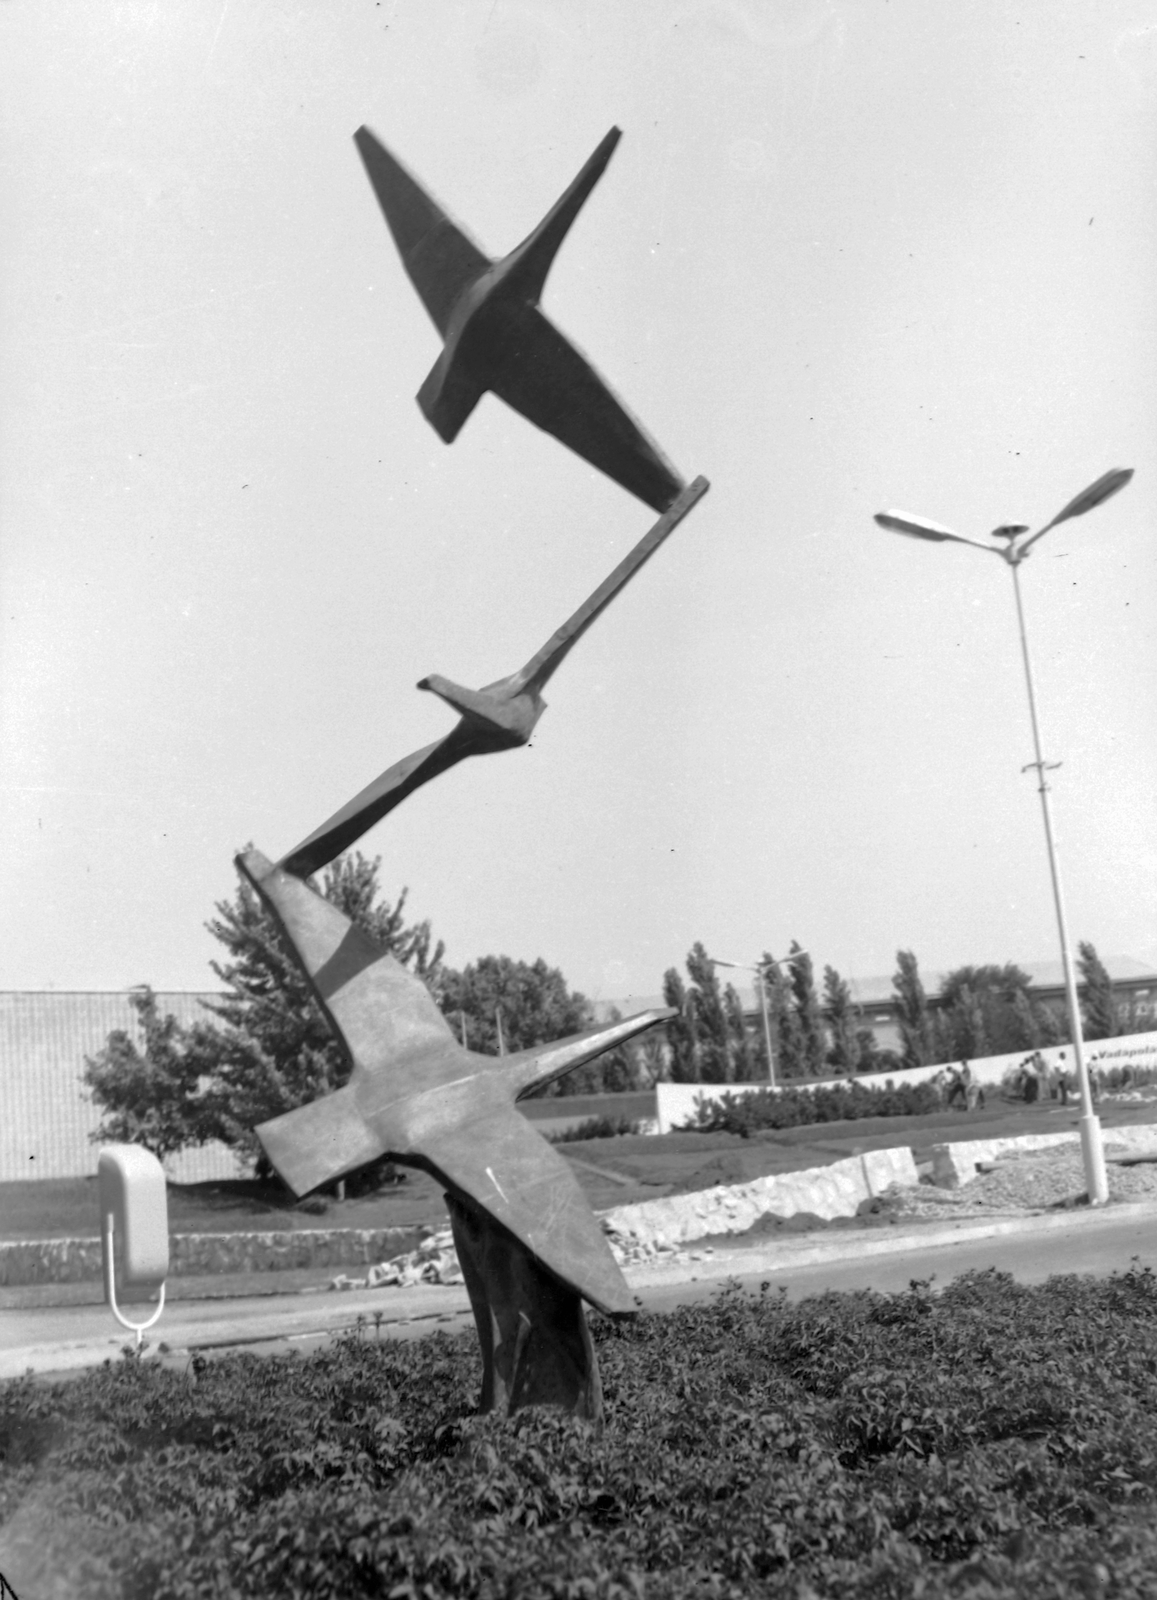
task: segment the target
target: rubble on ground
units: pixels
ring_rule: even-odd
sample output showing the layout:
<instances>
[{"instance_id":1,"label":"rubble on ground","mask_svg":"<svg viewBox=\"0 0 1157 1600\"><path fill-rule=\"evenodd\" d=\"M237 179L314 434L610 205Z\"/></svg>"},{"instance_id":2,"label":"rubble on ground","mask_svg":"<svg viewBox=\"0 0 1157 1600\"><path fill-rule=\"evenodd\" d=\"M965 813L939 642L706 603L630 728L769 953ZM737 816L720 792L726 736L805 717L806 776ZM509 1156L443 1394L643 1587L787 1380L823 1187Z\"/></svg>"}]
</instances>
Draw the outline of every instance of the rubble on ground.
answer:
<instances>
[{"instance_id":1,"label":"rubble on ground","mask_svg":"<svg viewBox=\"0 0 1157 1600\"><path fill-rule=\"evenodd\" d=\"M383 1263L370 1266L365 1277L354 1277L340 1273L331 1283L331 1288L338 1290L391 1287L410 1287L424 1283L447 1285L460 1284L464 1282L451 1231L449 1226L431 1233L413 1250Z\"/></svg>"}]
</instances>

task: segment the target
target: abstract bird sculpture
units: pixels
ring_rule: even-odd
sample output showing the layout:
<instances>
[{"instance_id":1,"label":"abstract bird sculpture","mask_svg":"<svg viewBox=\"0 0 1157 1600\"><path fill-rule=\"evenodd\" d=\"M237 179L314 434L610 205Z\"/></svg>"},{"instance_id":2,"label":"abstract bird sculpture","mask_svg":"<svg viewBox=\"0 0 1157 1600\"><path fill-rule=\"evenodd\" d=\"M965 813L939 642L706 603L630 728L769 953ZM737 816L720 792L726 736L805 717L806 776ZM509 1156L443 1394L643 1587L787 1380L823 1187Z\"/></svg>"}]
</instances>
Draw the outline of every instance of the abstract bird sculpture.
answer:
<instances>
[{"instance_id":1,"label":"abstract bird sculpture","mask_svg":"<svg viewBox=\"0 0 1157 1600\"><path fill-rule=\"evenodd\" d=\"M459 1046L424 985L309 885L252 850L237 858L237 866L273 914L353 1068L347 1086L255 1128L267 1156L298 1195L382 1156L426 1170L445 1186L459 1254L478 1325L484 1360L483 1409L502 1399L511 1408L532 1402L562 1404L597 1421L601 1411L596 1364L580 1301L612 1313L632 1310L631 1292L569 1166L514 1107L517 1097L577 1067L674 1013L654 1010L560 1041L500 1058L475 1054Z\"/></svg>"},{"instance_id":2,"label":"abstract bird sculpture","mask_svg":"<svg viewBox=\"0 0 1157 1600\"><path fill-rule=\"evenodd\" d=\"M670 507L684 487L678 474L585 359L539 310L539 301L555 254L610 158L621 132L613 127L547 216L513 252L494 262L479 249L365 126L353 136L404 266L445 344L442 352L417 395L421 410L445 442L452 442L483 394L489 391L659 512Z\"/></svg>"},{"instance_id":3,"label":"abstract bird sculpture","mask_svg":"<svg viewBox=\"0 0 1157 1600\"><path fill-rule=\"evenodd\" d=\"M274 915L353 1068L348 1085L255 1128L272 1165L299 1195L382 1156L429 1171L451 1190L467 1196L524 1243L534 1255L603 1311L627 1310L631 1304L621 1273L568 1165L515 1108L515 1099L615 1047L674 1012L656 1009L549 1044L497 1058L470 1052L459 1045L423 983L310 886L251 849L236 859L238 867Z\"/></svg>"},{"instance_id":4,"label":"abstract bird sculpture","mask_svg":"<svg viewBox=\"0 0 1157 1600\"><path fill-rule=\"evenodd\" d=\"M417 687L433 691L460 713L460 722L445 738L425 747L390 767L281 860L281 867L304 878L319 870L421 785L467 757L525 745L546 705L540 692L576 642L710 487L706 479L697 477L619 565L521 670L478 691L462 688L435 674L422 679Z\"/></svg>"}]
</instances>

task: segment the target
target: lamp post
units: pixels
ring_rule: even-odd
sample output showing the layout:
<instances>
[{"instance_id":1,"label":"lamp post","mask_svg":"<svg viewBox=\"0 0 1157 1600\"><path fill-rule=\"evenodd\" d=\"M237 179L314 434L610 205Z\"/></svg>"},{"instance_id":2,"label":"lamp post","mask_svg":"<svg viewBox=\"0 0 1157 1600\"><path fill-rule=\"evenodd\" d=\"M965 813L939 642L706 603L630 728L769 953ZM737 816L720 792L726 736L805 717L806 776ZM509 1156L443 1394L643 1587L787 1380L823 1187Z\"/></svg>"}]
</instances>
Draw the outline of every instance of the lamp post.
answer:
<instances>
[{"instance_id":1,"label":"lamp post","mask_svg":"<svg viewBox=\"0 0 1157 1600\"><path fill-rule=\"evenodd\" d=\"M955 541L995 554L1009 565L1012 577L1034 745L1034 760L1022 770L1036 769L1060 942L1066 997L1081 1100L1080 1139L1090 1204L1101 1205L1109 1199L1100 1124L1093 1110L1078 997L1073 968L1049 800L1047 772L1059 764L1044 762L1035 693L1018 570L1034 543L1057 524L1090 511L1124 487L1134 474L1132 469L1112 469L1081 492L1048 523L1024 540L1028 525L1009 524L993 529L993 537L1004 541L998 545L964 537L939 524L898 512L877 513L874 520L885 529L933 542Z\"/></svg>"},{"instance_id":2,"label":"lamp post","mask_svg":"<svg viewBox=\"0 0 1157 1600\"><path fill-rule=\"evenodd\" d=\"M717 958L707 957L712 965L753 972L758 978L766 1049L768 1061L769 1085L775 1086L775 1078L771 1028L767 1000L766 977L766 967L770 965L778 967L789 963L800 956L808 954L807 950L801 950L782 960L770 959L757 965L738 963Z\"/></svg>"}]
</instances>

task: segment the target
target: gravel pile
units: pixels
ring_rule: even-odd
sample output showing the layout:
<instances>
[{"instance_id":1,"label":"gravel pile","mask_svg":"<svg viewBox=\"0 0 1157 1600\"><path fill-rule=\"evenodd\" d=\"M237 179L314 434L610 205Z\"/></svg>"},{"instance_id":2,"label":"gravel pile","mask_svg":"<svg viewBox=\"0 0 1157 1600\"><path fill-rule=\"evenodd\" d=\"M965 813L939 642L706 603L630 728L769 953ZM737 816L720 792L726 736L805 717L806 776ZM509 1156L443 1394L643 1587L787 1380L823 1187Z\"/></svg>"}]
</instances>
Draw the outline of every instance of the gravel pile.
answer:
<instances>
[{"instance_id":1,"label":"gravel pile","mask_svg":"<svg viewBox=\"0 0 1157 1600\"><path fill-rule=\"evenodd\" d=\"M1065 1148L1061 1152L1014 1153L998 1158L991 1171L982 1172L955 1191L926 1185L894 1191L889 1197L899 1216L959 1218L963 1215L1021 1215L1082 1203L1088 1191L1079 1147ZM1127 1202L1157 1200L1157 1162L1148 1161L1125 1165L1114 1163L1111 1137L1106 1141L1107 1173L1111 1200Z\"/></svg>"}]
</instances>

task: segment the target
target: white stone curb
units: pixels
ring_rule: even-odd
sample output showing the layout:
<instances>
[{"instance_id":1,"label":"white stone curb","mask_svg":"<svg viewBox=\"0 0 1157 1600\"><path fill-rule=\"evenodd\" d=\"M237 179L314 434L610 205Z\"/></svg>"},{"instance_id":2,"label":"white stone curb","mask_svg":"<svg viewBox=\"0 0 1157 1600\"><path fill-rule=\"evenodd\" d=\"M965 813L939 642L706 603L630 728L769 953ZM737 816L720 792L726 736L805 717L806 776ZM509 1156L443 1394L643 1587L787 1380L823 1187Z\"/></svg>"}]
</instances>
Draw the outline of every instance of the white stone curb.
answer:
<instances>
[{"instance_id":1,"label":"white stone curb","mask_svg":"<svg viewBox=\"0 0 1157 1600\"><path fill-rule=\"evenodd\" d=\"M600 1217L613 1245L628 1254L684 1243L710 1235L745 1233L768 1212L785 1217L807 1211L827 1220L855 1214L860 1202L874 1197L893 1184L914 1185L919 1179L910 1148L905 1146L877 1150L839 1160L825 1167L764 1177L743 1185L711 1189L613 1208Z\"/></svg>"}]
</instances>

